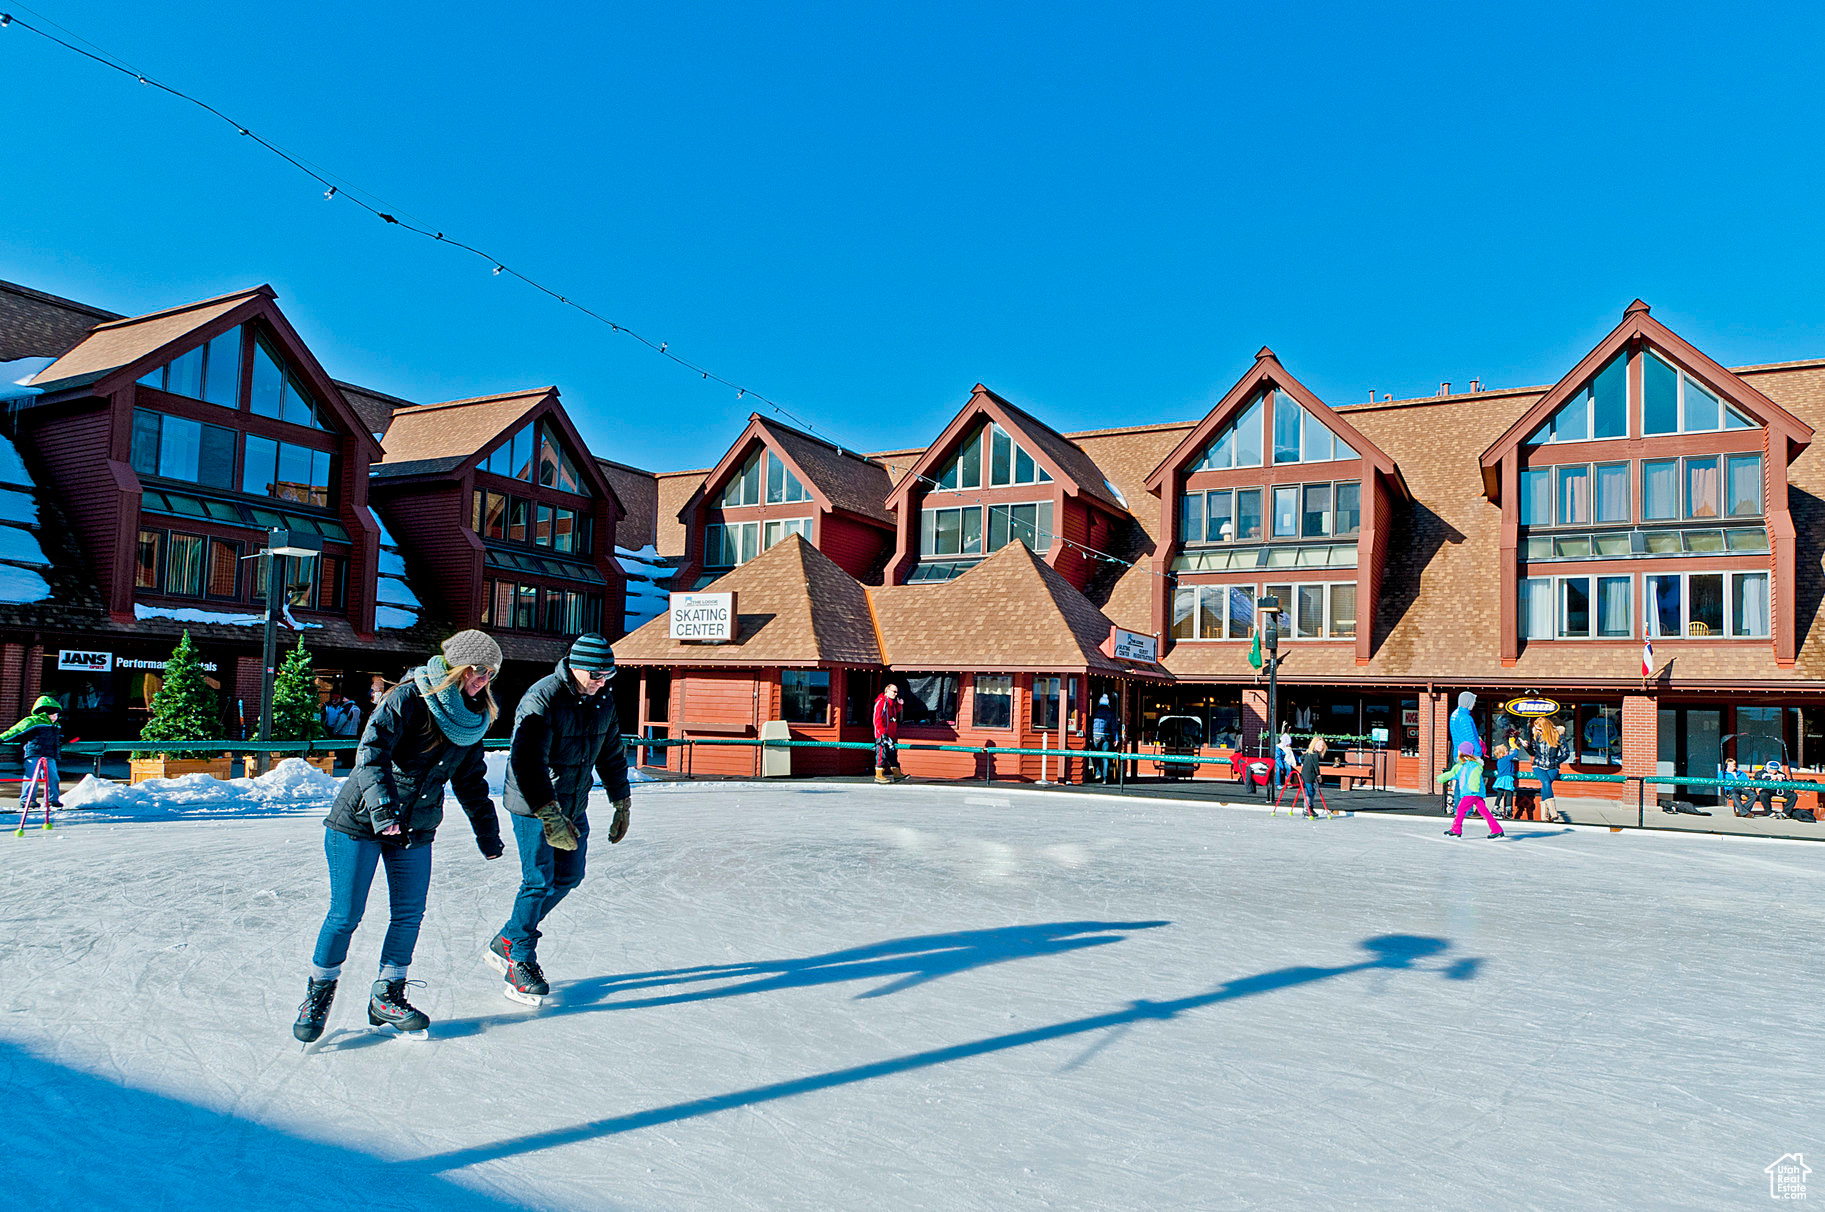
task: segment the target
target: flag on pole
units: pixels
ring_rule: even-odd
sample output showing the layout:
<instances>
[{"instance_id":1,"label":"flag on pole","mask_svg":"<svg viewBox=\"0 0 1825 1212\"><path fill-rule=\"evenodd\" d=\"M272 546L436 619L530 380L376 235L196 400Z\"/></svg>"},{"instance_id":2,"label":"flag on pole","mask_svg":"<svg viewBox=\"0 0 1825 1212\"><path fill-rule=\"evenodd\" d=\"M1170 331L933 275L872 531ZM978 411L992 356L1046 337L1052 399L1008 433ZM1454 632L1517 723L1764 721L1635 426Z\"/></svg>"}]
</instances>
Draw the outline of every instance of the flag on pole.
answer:
<instances>
[{"instance_id":1,"label":"flag on pole","mask_svg":"<svg viewBox=\"0 0 1825 1212\"><path fill-rule=\"evenodd\" d=\"M1255 628L1252 644L1248 656L1248 660L1252 667L1258 671L1263 667L1261 634L1259 628Z\"/></svg>"},{"instance_id":2,"label":"flag on pole","mask_svg":"<svg viewBox=\"0 0 1825 1212\"><path fill-rule=\"evenodd\" d=\"M1644 638L1644 644L1642 652L1642 671L1641 675L1645 680L1652 675L1653 667L1653 651L1651 638Z\"/></svg>"}]
</instances>

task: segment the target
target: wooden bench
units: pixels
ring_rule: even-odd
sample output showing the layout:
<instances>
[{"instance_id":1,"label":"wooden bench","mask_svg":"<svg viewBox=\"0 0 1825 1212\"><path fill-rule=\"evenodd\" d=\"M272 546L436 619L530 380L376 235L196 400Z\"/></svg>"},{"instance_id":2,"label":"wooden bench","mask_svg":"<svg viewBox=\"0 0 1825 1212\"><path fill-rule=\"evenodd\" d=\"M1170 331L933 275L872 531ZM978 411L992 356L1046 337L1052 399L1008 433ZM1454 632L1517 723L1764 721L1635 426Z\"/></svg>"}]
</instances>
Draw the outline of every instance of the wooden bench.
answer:
<instances>
[{"instance_id":1,"label":"wooden bench","mask_svg":"<svg viewBox=\"0 0 1825 1212\"><path fill-rule=\"evenodd\" d=\"M1365 764L1345 764L1340 766L1320 767L1320 775L1334 775L1338 778L1340 789L1346 792L1350 791L1356 783L1373 783L1375 772L1373 766Z\"/></svg>"}]
</instances>

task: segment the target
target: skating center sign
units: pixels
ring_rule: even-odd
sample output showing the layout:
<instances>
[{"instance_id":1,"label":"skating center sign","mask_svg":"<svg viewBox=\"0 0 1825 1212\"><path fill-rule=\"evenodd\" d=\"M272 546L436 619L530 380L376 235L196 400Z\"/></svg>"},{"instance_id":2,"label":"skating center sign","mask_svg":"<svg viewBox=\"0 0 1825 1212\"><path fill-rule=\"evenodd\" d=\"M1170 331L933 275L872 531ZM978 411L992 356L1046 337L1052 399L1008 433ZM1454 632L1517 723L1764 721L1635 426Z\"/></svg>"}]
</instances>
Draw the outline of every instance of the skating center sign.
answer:
<instances>
[{"instance_id":1,"label":"skating center sign","mask_svg":"<svg viewBox=\"0 0 1825 1212\"><path fill-rule=\"evenodd\" d=\"M734 639L736 620L735 593L671 593L670 598L670 638L678 641L729 642Z\"/></svg>"}]
</instances>

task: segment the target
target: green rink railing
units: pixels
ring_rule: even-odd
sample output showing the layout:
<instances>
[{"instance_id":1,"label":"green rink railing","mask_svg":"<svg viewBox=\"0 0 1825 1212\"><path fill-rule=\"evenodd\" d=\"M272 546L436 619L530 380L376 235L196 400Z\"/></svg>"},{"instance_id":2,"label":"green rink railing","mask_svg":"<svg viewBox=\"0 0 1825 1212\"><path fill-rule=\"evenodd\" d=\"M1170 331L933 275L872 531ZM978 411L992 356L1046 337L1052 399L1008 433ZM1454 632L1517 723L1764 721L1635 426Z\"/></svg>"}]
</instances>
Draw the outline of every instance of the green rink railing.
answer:
<instances>
[{"instance_id":1,"label":"green rink railing","mask_svg":"<svg viewBox=\"0 0 1825 1212\"><path fill-rule=\"evenodd\" d=\"M1191 773L1204 766L1236 767L1235 757L1245 762L1268 760L1239 754L1219 756L1078 748L1022 747L905 740L896 747L903 750L959 753L989 758L982 763L981 781L992 783L995 779L995 757L1038 757L1059 759L1061 777L1068 769L1066 762L1109 762L1120 786L1127 787L1130 768L1143 763L1188 767ZM1786 792L1789 810L1797 803L1797 792L1815 792L1825 806L1825 782L1665 775L1644 776L1567 771L1553 779L1558 784L1634 784L1637 791L1638 827L1647 828L1645 809L1649 786L1676 792L1680 788L1697 788L1725 799L1740 795L1758 798L1761 792ZM304 741L215 741L174 744L164 748L144 741L73 741L62 745L63 754L94 758L94 772L99 776L105 755L168 752L232 754L312 755L357 749L360 741L350 738ZM873 742L784 740L741 737L623 738L630 750L684 750L686 779L694 777L692 756L698 747L741 747L765 750L799 750L874 751ZM508 738L490 738L481 743L486 751L504 751L511 745ZM1517 788L1541 783L1529 767L1517 773ZM1354 745L1336 752L1369 755L1392 752ZM672 772L669 764L656 767Z\"/></svg>"}]
</instances>

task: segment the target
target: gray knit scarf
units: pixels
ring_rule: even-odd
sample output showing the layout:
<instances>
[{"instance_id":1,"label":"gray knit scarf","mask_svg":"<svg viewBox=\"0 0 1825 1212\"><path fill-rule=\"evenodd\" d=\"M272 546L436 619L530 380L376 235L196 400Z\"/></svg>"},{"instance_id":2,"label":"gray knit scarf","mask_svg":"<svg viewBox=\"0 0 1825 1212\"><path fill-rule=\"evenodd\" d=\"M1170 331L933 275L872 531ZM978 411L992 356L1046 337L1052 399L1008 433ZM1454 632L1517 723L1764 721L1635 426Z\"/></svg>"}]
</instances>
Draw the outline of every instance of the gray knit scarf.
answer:
<instances>
[{"instance_id":1,"label":"gray knit scarf","mask_svg":"<svg viewBox=\"0 0 1825 1212\"><path fill-rule=\"evenodd\" d=\"M481 740L491 722L485 706L479 711L472 709L465 700L460 683L453 683L438 693L433 690L450 673L447 663L441 655L432 657L425 665L413 670L411 676L436 724L449 742L460 747L472 745Z\"/></svg>"}]
</instances>

